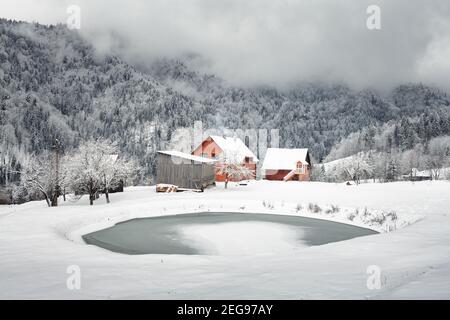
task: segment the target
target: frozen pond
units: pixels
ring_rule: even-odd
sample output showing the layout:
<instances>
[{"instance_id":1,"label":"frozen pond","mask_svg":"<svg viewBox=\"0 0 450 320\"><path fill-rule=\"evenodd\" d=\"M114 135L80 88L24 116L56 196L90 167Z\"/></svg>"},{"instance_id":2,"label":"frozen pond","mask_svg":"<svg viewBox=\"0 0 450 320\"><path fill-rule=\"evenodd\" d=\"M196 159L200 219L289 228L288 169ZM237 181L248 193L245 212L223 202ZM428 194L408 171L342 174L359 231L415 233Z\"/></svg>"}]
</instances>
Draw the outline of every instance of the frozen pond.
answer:
<instances>
[{"instance_id":1,"label":"frozen pond","mask_svg":"<svg viewBox=\"0 0 450 320\"><path fill-rule=\"evenodd\" d=\"M177 254L241 255L292 252L304 247L314 246L378 233L364 228L328 221L294 216L245 213L207 213L186 214L134 219L119 223L112 227L87 234L83 236L85 242L116 252L128 254Z\"/></svg>"}]
</instances>

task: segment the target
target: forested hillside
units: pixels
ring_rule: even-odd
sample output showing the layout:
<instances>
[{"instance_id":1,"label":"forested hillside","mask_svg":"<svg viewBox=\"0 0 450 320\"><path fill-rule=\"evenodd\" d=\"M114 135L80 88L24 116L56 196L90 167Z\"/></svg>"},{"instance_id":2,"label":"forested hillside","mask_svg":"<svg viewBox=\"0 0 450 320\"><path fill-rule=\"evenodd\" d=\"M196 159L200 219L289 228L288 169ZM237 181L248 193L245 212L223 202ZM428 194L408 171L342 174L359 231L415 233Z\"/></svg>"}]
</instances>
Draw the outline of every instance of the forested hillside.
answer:
<instances>
[{"instance_id":1,"label":"forested hillside","mask_svg":"<svg viewBox=\"0 0 450 320\"><path fill-rule=\"evenodd\" d=\"M328 159L373 148L378 137L382 136L384 151L412 149L419 143L425 145L434 137L450 134L450 99L443 91L419 84L402 85L387 93L370 90L356 91L345 85L304 84L284 89L266 87L242 88L231 86L217 76L204 74L191 69L184 61L163 59L144 65L135 65L122 59L119 55L99 55L93 45L76 32L69 30L64 25L48 26L16 22L0 19L0 185L18 181L21 164L31 153L39 153L51 147L53 139L58 138L65 150L75 147L82 141L102 137L116 142L123 153L136 159L144 169L143 180L154 173L155 149L164 148L177 128L193 126L194 121L201 120L206 128L280 129L280 145L286 147L309 147L316 162L321 161L332 151ZM348 141L355 141L355 134L366 139L363 144L342 147Z\"/></svg>"}]
</instances>

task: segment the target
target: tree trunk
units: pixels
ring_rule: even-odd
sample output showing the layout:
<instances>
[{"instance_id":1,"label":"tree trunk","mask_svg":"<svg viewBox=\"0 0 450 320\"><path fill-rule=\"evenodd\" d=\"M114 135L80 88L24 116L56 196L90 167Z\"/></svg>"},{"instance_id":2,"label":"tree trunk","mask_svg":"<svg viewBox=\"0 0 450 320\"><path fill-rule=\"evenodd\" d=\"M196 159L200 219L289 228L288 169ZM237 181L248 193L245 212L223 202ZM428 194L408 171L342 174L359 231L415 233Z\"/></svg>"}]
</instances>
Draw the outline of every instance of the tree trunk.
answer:
<instances>
[{"instance_id":1,"label":"tree trunk","mask_svg":"<svg viewBox=\"0 0 450 320\"><path fill-rule=\"evenodd\" d=\"M92 179L91 179L89 183L89 195L90 205L93 205L93 203L95 199L95 193L94 191Z\"/></svg>"},{"instance_id":2,"label":"tree trunk","mask_svg":"<svg viewBox=\"0 0 450 320\"><path fill-rule=\"evenodd\" d=\"M46 202L49 208L50 207L51 207L50 199L49 198L47 194L47 193L42 190L40 190L42 194L43 195Z\"/></svg>"},{"instance_id":3,"label":"tree trunk","mask_svg":"<svg viewBox=\"0 0 450 320\"><path fill-rule=\"evenodd\" d=\"M105 191L106 202L109 203L110 203L109 194L108 188L106 188Z\"/></svg>"},{"instance_id":4,"label":"tree trunk","mask_svg":"<svg viewBox=\"0 0 450 320\"><path fill-rule=\"evenodd\" d=\"M57 207L58 205L58 194L56 193L52 195L51 202L51 206L53 207Z\"/></svg>"}]
</instances>

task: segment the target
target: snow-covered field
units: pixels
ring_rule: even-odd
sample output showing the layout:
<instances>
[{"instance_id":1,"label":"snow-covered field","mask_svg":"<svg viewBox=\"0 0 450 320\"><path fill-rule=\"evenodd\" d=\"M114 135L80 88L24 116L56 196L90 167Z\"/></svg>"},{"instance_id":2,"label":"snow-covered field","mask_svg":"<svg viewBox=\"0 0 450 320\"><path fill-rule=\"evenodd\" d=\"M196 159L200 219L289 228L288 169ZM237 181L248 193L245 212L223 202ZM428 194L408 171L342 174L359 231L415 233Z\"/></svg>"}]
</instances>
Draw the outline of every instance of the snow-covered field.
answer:
<instances>
[{"instance_id":1,"label":"snow-covered field","mask_svg":"<svg viewBox=\"0 0 450 320\"><path fill-rule=\"evenodd\" d=\"M203 193L156 194L153 186L128 188L124 193L111 195L111 203L107 205L102 197L90 208L85 197L77 202L68 201L56 208L47 208L45 202L34 202L16 206L0 206L0 298L51 298L55 299L152 298L174 299L255 298L315 299L320 298L392 299L401 298L450 298L450 183L442 181L410 182L348 186L341 184L255 181L246 186L231 185L225 191L222 184ZM238 244L233 240L228 248L226 241L221 241L220 255L123 255L83 244L81 235L136 217L145 217L204 211L231 212L250 212L298 215L345 222L378 230L380 234L319 246L300 248L293 253L285 249L270 253L227 255L228 250ZM66 286L68 266L79 266L81 273L81 289L72 291ZM289 235L264 225L258 230L267 230L267 239L259 233L255 236L268 243L272 241L288 241ZM223 234L214 233L206 226L184 231L186 238L213 237L223 239ZM370 290L367 285L368 266L377 266L381 272L381 288Z\"/></svg>"}]
</instances>

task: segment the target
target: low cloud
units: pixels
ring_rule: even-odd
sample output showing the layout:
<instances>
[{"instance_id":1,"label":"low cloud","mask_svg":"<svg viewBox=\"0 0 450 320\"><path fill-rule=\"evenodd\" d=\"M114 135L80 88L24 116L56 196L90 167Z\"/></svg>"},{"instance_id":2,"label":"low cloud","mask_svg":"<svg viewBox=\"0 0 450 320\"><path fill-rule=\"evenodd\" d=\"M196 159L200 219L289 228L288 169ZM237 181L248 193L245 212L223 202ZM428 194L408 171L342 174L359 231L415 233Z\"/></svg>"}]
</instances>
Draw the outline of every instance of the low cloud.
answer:
<instances>
[{"instance_id":1,"label":"low cloud","mask_svg":"<svg viewBox=\"0 0 450 320\"><path fill-rule=\"evenodd\" d=\"M74 3L81 7L82 28L81 32L92 40L100 52L118 51L133 62L146 63L161 57L177 57L193 53L202 58L197 65L205 71L216 74L235 84L242 85L256 85L260 84L280 86L305 81L345 82L358 88L367 87L385 88L407 82L422 82L443 87L450 83L450 2L446 0L382 0L378 1L356 0L248 0L159 0L143 1L93 0L63 1L3 0L1 17L46 23L65 22L67 18L66 8ZM368 30L366 26L367 7L374 4L381 8L381 30Z\"/></svg>"}]
</instances>

